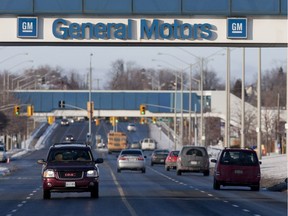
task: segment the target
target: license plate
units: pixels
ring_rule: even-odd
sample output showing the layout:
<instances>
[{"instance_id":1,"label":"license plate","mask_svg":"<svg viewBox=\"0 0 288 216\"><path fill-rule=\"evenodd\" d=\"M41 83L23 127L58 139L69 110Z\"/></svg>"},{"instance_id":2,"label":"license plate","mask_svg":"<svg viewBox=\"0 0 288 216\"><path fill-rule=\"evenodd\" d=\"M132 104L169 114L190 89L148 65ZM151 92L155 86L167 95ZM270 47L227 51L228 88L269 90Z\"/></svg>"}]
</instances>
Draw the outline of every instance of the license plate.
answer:
<instances>
[{"instance_id":1,"label":"license plate","mask_svg":"<svg viewBox=\"0 0 288 216\"><path fill-rule=\"evenodd\" d=\"M197 165L197 161L191 161L191 163L190 161L191 165Z\"/></svg>"},{"instance_id":2,"label":"license plate","mask_svg":"<svg viewBox=\"0 0 288 216\"><path fill-rule=\"evenodd\" d=\"M65 185L67 187L75 187L75 185L76 187L75 182L66 182Z\"/></svg>"},{"instance_id":3,"label":"license plate","mask_svg":"<svg viewBox=\"0 0 288 216\"><path fill-rule=\"evenodd\" d=\"M164 162L164 159L161 159L160 162Z\"/></svg>"},{"instance_id":4,"label":"license plate","mask_svg":"<svg viewBox=\"0 0 288 216\"><path fill-rule=\"evenodd\" d=\"M235 170L234 173L237 174L243 174L243 171L241 170Z\"/></svg>"}]
</instances>

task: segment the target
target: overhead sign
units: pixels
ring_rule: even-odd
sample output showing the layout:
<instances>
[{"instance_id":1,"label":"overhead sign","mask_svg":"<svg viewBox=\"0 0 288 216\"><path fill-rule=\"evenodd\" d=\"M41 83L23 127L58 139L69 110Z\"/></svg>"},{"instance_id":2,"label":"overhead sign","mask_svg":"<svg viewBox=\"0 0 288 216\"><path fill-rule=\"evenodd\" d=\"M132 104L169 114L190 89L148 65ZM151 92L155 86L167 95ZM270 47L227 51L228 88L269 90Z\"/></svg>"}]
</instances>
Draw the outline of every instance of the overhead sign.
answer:
<instances>
[{"instance_id":1,"label":"overhead sign","mask_svg":"<svg viewBox=\"0 0 288 216\"><path fill-rule=\"evenodd\" d=\"M86 22L82 23L71 22L65 19L56 19L53 23L53 34L56 38L63 39L76 39L80 40L87 39L102 39L106 40L111 39L130 40L136 37L133 33L135 33L137 28L135 21L131 19L128 19L127 24L123 23L105 23L101 22L97 23ZM200 23L193 24L189 23L185 23L179 20L175 20L171 23L165 22L163 20L155 19L151 20L141 19L140 22L140 39L148 39L161 40L166 39L171 40L175 39L186 40L201 40L205 39L208 40L212 38L214 32L212 29L212 25L208 23Z\"/></svg>"},{"instance_id":2,"label":"overhead sign","mask_svg":"<svg viewBox=\"0 0 288 216\"><path fill-rule=\"evenodd\" d=\"M150 46L162 44L179 44L191 46L195 44L203 46L232 46L242 44L249 46L276 46L287 47L288 29L288 21L286 17L270 17L256 16L243 18L222 18L216 19L212 16L205 17L201 16L169 18L165 17L145 18L137 18L133 17L129 18L117 17L108 18L96 17L75 17L71 16L67 17L44 16L34 17L1 17L0 22L0 44L11 43L25 43L31 45L36 42L40 46L46 43L76 43L80 45L88 46L100 44L134 44L138 45L143 44Z\"/></svg>"},{"instance_id":3,"label":"overhead sign","mask_svg":"<svg viewBox=\"0 0 288 216\"><path fill-rule=\"evenodd\" d=\"M36 17L18 17L18 32L17 37L22 38L37 38L38 36L38 18Z\"/></svg>"},{"instance_id":4,"label":"overhead sign","mask_svg":"<svg viewBox=\"0 0 288 216\"><path fill-rule=\"evenodd\" d=\"M236 39L246 39L247 37L247 18L228 18L227 21L227 38Z\"/></svg>"}]
</instances>

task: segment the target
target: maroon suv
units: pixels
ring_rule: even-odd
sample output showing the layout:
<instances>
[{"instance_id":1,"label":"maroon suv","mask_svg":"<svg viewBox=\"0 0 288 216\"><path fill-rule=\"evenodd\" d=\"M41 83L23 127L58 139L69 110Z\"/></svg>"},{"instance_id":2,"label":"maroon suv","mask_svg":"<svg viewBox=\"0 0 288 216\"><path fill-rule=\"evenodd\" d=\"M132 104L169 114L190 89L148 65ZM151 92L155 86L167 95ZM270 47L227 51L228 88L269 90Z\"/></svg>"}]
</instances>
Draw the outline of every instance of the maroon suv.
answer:
<instances>
[{"instance_id":1,"label":"maroon suv","mask_svg":"<svg viewBox=\"0 0 288 216\"><path fill-rule=\"evenodd\" d=\"M258 161L257 155L255 151L250 149L242 149L226 148L221 151L217 160L213 159L210 161L216 163L214 174L214 178L213 189L219 190L221 185L224 186L247 186L251 187L251 189L255 191L259 191L260 187L260 177L261 179L260 166L261 162Z\"/></svg>"},{"instance_id":2,"label":"maroon suv","mask_svg":"<svg viewBox=\"0 0 288 216\"><path fill-rule=\"evenodd\" d=\"M43 199L51 199L51 192L90 192L92 198L99 198L99 171L97 165L99 163L103 163L103 158L94 159L90 146L82 144L55 144L50 147L47 157L47 160L38 160L38 164L42 164L43 195Z\"/></svg>"}]
</instances>

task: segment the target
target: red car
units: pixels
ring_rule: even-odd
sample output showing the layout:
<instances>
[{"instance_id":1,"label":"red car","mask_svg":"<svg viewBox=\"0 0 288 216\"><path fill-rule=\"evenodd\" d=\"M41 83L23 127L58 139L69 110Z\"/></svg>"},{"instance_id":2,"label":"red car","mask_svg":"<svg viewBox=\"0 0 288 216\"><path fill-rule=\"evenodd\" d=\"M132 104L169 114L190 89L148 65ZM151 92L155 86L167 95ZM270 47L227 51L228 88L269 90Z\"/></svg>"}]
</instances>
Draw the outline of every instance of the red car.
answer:
<instances>
[{"instance_id":1,"label":"red car","mask_svg":"<svg viewBox=\"0 0 288 216\"><path fill-rule=\"evenodd\" d=\"M214 174L214 178L213 189L219 190L221 185L224 186L247 186L251 187L251 190L258 191L260 190L260 177L261 179L260 166L261 162L258 161L257 155L255 151L250 149L241 149L227 148L222 150L217 160L213 159L210 161L216 163Z\"/></svg>"},{"instance_id":2,"label":"red car","mask_svg":"<svg viewBox=\"0 0 288 216\"><path fill-rule=\"evenodd\" d=\"M169 171L171 169L169 168L176 169L177 164L177 160L179 153L179 151L175 150L174 151L170 151L167 157L166 156L165 165L165 170Z\"/></svg>"}]
</instances>

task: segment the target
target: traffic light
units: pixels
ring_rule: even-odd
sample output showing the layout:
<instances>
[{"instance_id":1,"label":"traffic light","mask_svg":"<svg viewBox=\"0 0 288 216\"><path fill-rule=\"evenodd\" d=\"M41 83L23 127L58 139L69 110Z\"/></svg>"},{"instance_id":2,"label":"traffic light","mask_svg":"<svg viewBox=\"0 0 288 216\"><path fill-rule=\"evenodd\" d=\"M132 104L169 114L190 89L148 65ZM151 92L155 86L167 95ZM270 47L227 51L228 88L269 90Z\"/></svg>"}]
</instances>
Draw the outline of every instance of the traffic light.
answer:
<instances>
[{"instance_id":1,"label":"traffic light","mask_svg":"<svg viewBox=\"0 0 288 216\"><path fill-rule=\"evenodd\" d=\"M58 102L58 107L61 108L65 108L65 101L62 100Z\"/></svg>"},{"instance_id":2,"label":"traffic light","mask_svg":"<svg viewBox=\"0 0 288 216\"><path fill-rule=\"evenodd\" d=\"M20 114L20 106L16 105L15 107L14 105L14 114L17 116L21 115Z\"/></svg>"},{"instance_id":3,"label":"traffic light","mask_svg":"<svg viewBox=\"0 0 288 216\"><path fill-rule=\"evenodd\" d=\"M141 124L145 124L146 120L145 122L145 118L142 117L140 121Z\"/></svg>"},{"instance_id":4,"label":"traffic light","mask_svg":"<svg viewBox=\"0 0 288 216\"><path fill-rule=\"evenodd\" d=\"M116 126L114 125L118 124L118 117L110 117L110 124L111 122L112 126Z\"/></svg>"},{"instance_id":5,"label":"traffic light","mask_svg":"<svg viewBox=\"0 0 288 216\"><path fill-rule=\"evenodd\" d=\"M55 117L53 116L48 116L48 124L50 124L50 125L54 123L55 119Z\"/></svg>"},{"instance_id":6,"label":"traffic light","mask_svg":"<svg viewBox=\"0 0 288 216\"><path fill-rule=\"evenodd\" d=\"M34 109L33 105L28 105L27 108L27 115L28 117L33 116L34 110Z\"/></svg>"},{"instance_id":7,"label":"traffic light","mask_svg":"<svg viewBox=\"0 0 288 216\"><path fill-rule=\"evenodd\" d=\"M141 115L145 115L146 110L146 106L142 104L141 106L140 104L140 113Z\"/></svg>"},{"instance_id":8,"label":"traffic light","mask_svg":"<svg viewBox=\"0 0 288 216\"><path fill-rule=\"evenodd\" d=\"M152 117L152 121L154 125L155 123L156 125L157 119L156 117Z\"/></svg>"}]
</instances>

